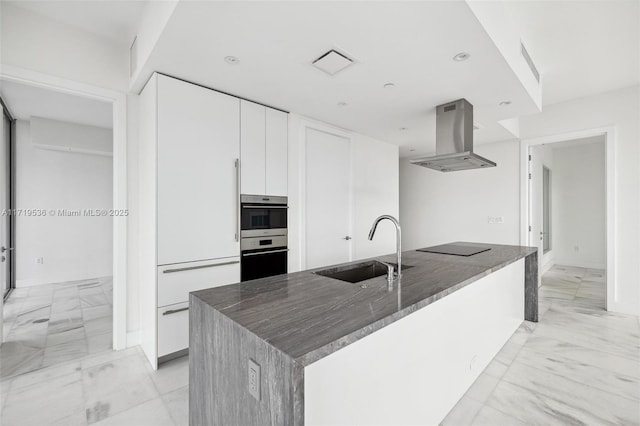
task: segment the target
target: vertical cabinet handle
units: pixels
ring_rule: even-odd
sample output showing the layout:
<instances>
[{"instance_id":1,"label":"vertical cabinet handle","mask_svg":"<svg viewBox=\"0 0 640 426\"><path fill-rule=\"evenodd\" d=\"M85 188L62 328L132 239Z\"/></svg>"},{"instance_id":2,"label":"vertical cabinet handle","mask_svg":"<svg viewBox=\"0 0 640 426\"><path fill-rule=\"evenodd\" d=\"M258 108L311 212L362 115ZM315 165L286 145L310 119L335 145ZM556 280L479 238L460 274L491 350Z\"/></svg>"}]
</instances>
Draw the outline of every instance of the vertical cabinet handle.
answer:
<instances>
[{"instance_id":1,"label":"vertical cabinet handle","mask_svg":"<svg viewBox=\"0 0 640 426\"><path fill-rule=\"evenodd\" d=\"M235 161L236 177L236 226L235 241L238 242L240 235L240 160L238 157Z\"/></svg>"}]
</instances>

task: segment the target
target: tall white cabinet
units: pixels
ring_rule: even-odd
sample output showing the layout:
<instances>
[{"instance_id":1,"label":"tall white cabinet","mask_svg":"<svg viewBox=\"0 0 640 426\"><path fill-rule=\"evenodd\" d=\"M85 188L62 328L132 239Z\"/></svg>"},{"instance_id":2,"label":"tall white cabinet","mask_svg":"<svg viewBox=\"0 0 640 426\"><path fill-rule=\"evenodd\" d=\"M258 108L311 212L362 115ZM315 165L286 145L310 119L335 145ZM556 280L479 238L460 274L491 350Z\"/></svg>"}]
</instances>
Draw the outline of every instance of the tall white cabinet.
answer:
<instances>
[{"instance_id":1,"label":"tall white cabinet","mask_svg":"<svg viewBox=\"0 0 640 426\"><path fill-rule=\"evenodd\" d=\"M242 194L278 196L287 196L288 144L288 114L284 112L267 107L245 100L240 100L241 116L241 190Z\"/></svg>"},{"instance_id":2,"label":"tall white cabinet","mask_svg":"<svg viewBox=\"0 0 640 426\"><path fill-rule=\"evenodd\" d=\"M240 173L240 99L160 74L154 74L140 96L140 183L141 341L143 349L154 369L164 359L185 353L188 346L188 292L196 290L240 282L239 211Z\"/></svg>"}]
</instances>

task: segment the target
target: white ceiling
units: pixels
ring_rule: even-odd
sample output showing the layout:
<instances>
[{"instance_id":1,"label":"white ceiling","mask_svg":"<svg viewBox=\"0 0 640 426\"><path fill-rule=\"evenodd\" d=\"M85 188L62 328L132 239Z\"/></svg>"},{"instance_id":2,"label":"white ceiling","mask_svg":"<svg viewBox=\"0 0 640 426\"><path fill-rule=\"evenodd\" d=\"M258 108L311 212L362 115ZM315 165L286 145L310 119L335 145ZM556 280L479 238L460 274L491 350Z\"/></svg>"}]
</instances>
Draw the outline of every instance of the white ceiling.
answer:
<instances>
[{"instance_id":1,"label":"white ceiling","mask_svg":"<svg viewBox=\"0 0 640 426\"><path fill-rule=\"evenodd\" d=\"M639 0L576 1L539 1L504 1L505 7L519 31L523 41L543 77L543 106L634 85L640 83L640 12Z\"/></svg>"},{"instance_id":2,"label":"white ceiling","mask_svg":"<svg viewBox=\"0 0 640 426\"><path fill-rule=\"evenodd\" d=\"M10 81L0 80L0 95L16 119L29 120L32 116L105 128L112 128L112 103L104 102L38 87L26 85Z\"/></svg>"},{"instance_id":3,"label":"white ceiling","mask_svg":"<svg viewBox=\"0 0 640 426\"><path fill-rule=\"evenodd\" d=\"M463 1L369 2L199 2L181 1L145 71L158 70L281 108L299 113L400 145L402 156L427 154L434 151L435 137L433 108L440 103L464 96L474 105L476 121L485 127L475 132L476 144L509 139L513 136L496 122L501 119L535 112L499 54ZM543 77L543 101L545 105L639 84L639 0L575 1L543 0L502 2ZM147 2L134 0L34 1L19 0L11 3L58 21L116 40L128 48ZM349 54L358 62L333 78L311 67L309 63L332 47ZM469 51L472 55L468 62L455 63L449 59L460 51ZM233 54L241 60L237 66L228 65L222 58ZM497 102L508 99L515 103L506 108L497 108ZM386 82L396 83L396 89L381 89ZM337 107L338 102L347 102L347 107Z\"/></svg>"},{"instance_id":4,"label":"white ceiling","mask_svg":"<svg viewBox=\"0 0 640 426\"><path fill-rule=\"evenodd\" d=\"M26 9L52 19L78 28L96 34L106 37L129 47L133 41L142 12L148 0L77 0L73 1L57 0L43 0L37 1L19 0L17 1L7 1L7 3Z\"/></svg>"},{"instance_id":5,"label":"white ceiling","mask_svg":"<svg viewBox=\"0 0 640 426\"><path fill-rule=\"evenodd\" d=\"M286 110L298 113L402 146L401 155L419 155L435 152L435 106L463 97L474 105L475 119L483 128L475 132L476 143L513 139L513 135L498 124L498 120L537 112L535 105L465 2L182 2L178 4L141 75L140 87L151 71L158 71ZM332 77L312 67L310 63L332 48L355 59L355 64ZM462 51L470 52L471 58L464 62L453 62L452 57ZM240 64L230 65L224 59L228 55L237 56ZM497 106L504 99L513 103L505 108ZM396 85L394 89L384 89L383 85L390 82ZM348 106L337 106L344 101Z\"/></svg>"}]
</instances>

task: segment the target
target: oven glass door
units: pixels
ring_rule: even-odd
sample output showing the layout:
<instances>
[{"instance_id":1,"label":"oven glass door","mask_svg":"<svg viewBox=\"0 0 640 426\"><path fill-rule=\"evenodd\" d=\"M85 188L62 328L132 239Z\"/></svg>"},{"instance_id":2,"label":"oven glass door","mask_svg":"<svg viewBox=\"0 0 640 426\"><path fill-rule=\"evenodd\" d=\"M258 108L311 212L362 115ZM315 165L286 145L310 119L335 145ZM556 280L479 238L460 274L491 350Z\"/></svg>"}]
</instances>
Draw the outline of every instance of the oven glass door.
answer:
<instances>
[{"instance_id":1,"label":"oven glass door","mask_svg":"<svg viewBox=\"0 0 640 426\"><path fill-rule=\"evenodd\" d=\"M266 252L255 251L251 252L243 252L241 262L241 281L245 281L267 277L287 273L287 252L286 248L281 248L264 251Z\"/></svg>"},{"instance_id":2,"label":"oven glass door","mask_svg":"<svg viewBox=\"0 0 640 426\"><path fill-rule=\"evenodd\" d=\"M287 210L286 206L268 206L242 205L241 224L241 230L248 230L281 229L287 228Z\"/></svg>"}]
</instances>

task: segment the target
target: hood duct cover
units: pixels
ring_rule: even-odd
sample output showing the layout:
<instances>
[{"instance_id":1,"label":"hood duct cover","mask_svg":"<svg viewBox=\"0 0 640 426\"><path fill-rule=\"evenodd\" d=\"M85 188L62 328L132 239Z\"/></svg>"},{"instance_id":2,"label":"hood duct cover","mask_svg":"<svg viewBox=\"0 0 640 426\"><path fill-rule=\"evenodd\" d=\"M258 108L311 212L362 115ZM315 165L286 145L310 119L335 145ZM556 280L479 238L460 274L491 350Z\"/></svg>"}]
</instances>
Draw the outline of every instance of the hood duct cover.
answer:
<instances>
[{"instance_id":1,"label":"hood duct cover","mask_svg":"<svg viewBox=\"0 0 640 426\"><path fill-rule=\"evenodd\" d=\"M478 155L473 152L473 106L464 98L436 107L436 156L414 158L411 163L439 171L446 172L491 167L496 167L495 163Z\"/></svg>"}]
</instances>

